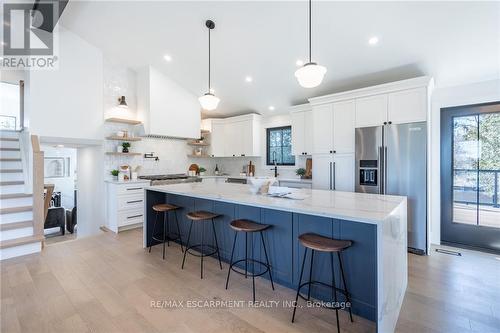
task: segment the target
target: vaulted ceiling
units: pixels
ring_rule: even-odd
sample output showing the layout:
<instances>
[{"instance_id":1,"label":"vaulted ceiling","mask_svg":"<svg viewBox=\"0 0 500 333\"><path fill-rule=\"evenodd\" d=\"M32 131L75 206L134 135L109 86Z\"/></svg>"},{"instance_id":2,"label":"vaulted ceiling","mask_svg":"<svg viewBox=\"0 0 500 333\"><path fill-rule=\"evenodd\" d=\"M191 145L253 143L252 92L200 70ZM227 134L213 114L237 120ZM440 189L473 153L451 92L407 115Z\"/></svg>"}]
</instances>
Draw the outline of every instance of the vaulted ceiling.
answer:
<instances>
[{"instance_id":1,"label":"vaulted ceiling","mask_svg":"<svg viewBox=\"0 0 500 333\"><path fill-rule=\"evenodd\" d=\"M263 114L270 114L284 111L291 105L302 103L309 97L426 74L435 77L437 86L447 86L492 79L500 78L500 2L313 2L313 60L328 68L323 84L313 89L306 89L299 86L294 76L297 59L307 60L307 1L282 2L256 1L191 2L101 1L81 2L71 0L61 20L64 26L101 49L112 62L136 69L149 64L153 65L194 94L201 95L207 91L207 30L204 24L206 19L215 20L216 27L212 34L212 80L216 95L222 99L214 116L243 113L253 111ZM372 46L367 42L373 35L379 38L378 44ZM245 82L246 76L252 76L252 83ZM169 62L164 60L166 53L173 59ZM271 105L275 107L274 111L268 110Z\"/></svg>"}]
</instances>

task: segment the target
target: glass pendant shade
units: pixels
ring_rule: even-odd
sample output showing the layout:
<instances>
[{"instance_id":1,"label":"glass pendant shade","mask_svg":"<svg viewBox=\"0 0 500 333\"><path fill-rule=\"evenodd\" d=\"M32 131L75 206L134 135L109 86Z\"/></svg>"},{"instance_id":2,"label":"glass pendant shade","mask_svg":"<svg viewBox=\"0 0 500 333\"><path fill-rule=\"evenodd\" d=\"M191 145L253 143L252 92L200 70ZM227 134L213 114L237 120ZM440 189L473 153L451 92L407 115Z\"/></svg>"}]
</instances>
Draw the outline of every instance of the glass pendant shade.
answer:
<instances>
[{"instance_id":1,"label":"glass pendant shade","mask_svg":"<svg viewBox=\"0 0 500 333\"><path fill-rule=\"evenodd\" d=\"M210 93L207 93L200 97L199 96L199 101L201 105L201 106L204 110L211 111L216 109L220 100L219 98L214 95Z\"/></svg>"},{"instance_id":2,"label":"glass pendant shade","mask_svg":"<svg viewBox=\"0 0 500 333\"><path fill-rule=\"evenodd\" d=\"M318 86L321 84L325 74L328 70L326 68L315 63L307 63L302 67L295 71L295 75L300 85L305 88L313 88Z\"/></svg>"}]
</instances>

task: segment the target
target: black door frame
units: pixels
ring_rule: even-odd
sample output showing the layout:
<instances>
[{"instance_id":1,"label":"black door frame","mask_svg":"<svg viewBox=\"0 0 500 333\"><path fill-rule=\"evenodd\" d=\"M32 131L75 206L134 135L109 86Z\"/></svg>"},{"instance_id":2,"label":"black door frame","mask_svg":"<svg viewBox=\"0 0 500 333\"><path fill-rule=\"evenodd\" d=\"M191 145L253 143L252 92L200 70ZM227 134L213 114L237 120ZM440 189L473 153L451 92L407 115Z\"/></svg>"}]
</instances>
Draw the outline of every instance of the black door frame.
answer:
<instances>
[{"instance_id":1,"label":"black door frame","mask_svg":"<svg viewBox=\"0 0 500 333\"><path fill-rule=\"evenodd\" d=\"M491 252L500 253L500 228L478 225L471 225L453 222L453 138L453 118L464 116L500 112L500 102L493 102L480 104L441 108L441 119L440 128L441 132L440 151L441 168L440 166L441 200L441 243L457 246L475 248Z\"/></svg>"}]
</instances>

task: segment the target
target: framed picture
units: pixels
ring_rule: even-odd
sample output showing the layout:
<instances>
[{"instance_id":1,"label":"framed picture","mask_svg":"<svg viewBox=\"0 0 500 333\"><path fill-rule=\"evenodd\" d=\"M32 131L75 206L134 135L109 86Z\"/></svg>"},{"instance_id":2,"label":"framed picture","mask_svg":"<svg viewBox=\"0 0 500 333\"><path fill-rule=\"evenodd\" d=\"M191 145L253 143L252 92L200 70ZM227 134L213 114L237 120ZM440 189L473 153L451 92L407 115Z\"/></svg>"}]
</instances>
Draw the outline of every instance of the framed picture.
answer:
<instances>
[{"instance_id":1,"label":"framed picture","mask_svg":"<svg viewBox=\"0 0 500 333\"><path fill-rule=\"evenodd\" d=\"M66 172L65 159L64 157L45 157L44 160L44 177L47 178L58 178L65 177Z\"/></svg>"}]
</instances>

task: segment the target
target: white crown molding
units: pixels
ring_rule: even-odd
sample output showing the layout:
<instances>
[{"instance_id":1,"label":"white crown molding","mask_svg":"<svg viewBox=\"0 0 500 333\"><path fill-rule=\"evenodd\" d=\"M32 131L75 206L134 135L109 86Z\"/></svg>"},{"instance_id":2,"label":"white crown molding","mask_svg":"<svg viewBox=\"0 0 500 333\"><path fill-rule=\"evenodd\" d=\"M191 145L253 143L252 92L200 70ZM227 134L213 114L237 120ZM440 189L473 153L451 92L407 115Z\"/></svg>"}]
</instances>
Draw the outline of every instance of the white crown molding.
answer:
<instances>
[{"instance_id":1,"label":"white crown molding","mask_svg":"<svg viewBox=\"0 0 500 333\"><path fill-rule=\"evenodd\" d=\"M302 104L293 106L290 107L290 111L291 113L298 112L310 111L312 108L310 103L306 103Z\"/></svg>"},{"instance_id":2,"label":"white crown molding","mask_svg":"<svg viewBox=\"0 0 500 333\"><path fill-rule=\"evenodd\" d=\"M311 105L317 105L324 104L346 100L393 92L402 90L411 89L422 87L428 87L433 85L433 78L428 76L423 76L410 79L392 82L374 86L368 87L342 92L321 96L308 99Z\"/></svg>"}]
</instances>

